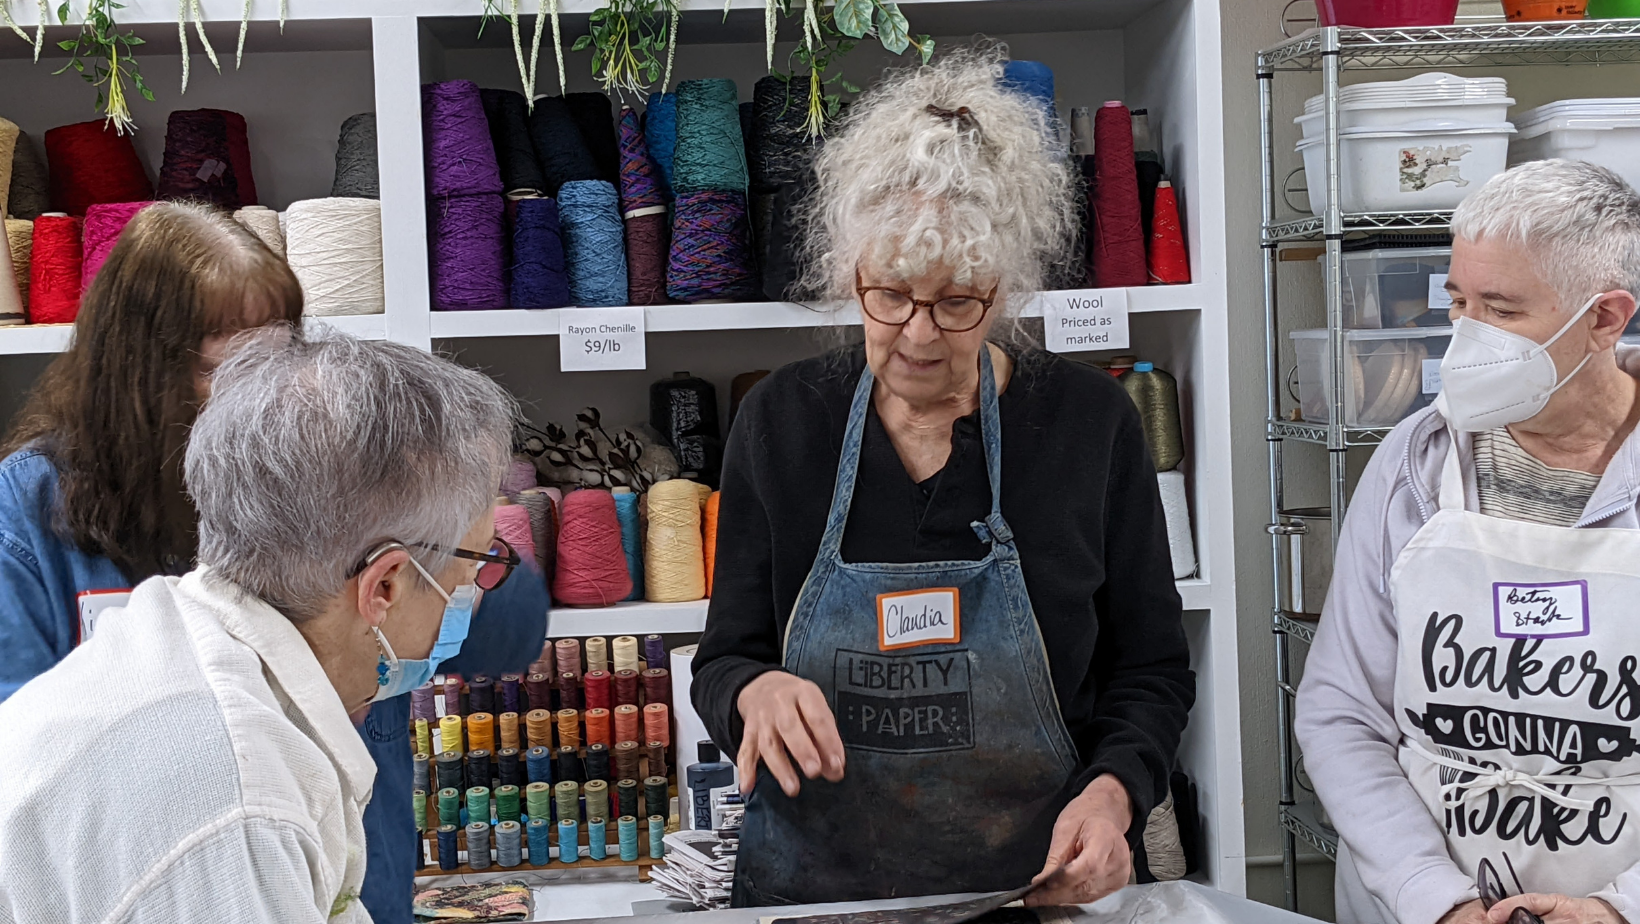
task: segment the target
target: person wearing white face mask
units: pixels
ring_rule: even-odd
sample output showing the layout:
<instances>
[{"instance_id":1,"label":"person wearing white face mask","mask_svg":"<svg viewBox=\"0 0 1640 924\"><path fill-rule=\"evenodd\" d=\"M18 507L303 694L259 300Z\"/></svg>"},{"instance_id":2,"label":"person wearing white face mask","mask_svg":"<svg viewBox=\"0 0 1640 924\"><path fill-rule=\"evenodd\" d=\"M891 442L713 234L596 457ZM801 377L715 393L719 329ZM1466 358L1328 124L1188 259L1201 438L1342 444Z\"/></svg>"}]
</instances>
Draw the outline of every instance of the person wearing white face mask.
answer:
<instances>
[{"instance_id":1,"label":"person wearing white face mask","mask_svg":"<svg viewBox=\"0 0 1640 924\"><path fill-rule=\"evenodd\" d=\"M372 918L361 895L367 861L364 811L378 785L377 766L350 718L421 683L442 655L459 647L481 589L499 587L518 559L494 538L493 492L510 458L515 401L487 377L410 347L331 336L309 338L278 328L258 333L216 370L212 395L193 425L182 470L198 513L198 565L186 575L149 577L94 637L0 703L0 727L27 745L28 758L6 769L0 789L0 921L361 922Z\"/></svg>"},{"instance_id":2,"label":"person wearing white face mask","mask_svg":"<svg viewBox=\"0 0 1640 924\"><path fill-rule=\"evenodd\" d=\"M1640 381L1640 349L1621 344L1640 293L1640 195L1611 171L1585 163L1555 160L1525 164L1490 180L1462 203L1452 218L1452 343L1441 362L1442 392L1432 407L1405 420L1385 439L1363 473L1344 523L1329 594L1299 692L1295 730L1312 781L1340 836L1336 891L1338 922L1498 924L1534 915L1546 924L1640 923L1640 622L1632 610L1640 595Z\"/></svg>"}]
</instances>

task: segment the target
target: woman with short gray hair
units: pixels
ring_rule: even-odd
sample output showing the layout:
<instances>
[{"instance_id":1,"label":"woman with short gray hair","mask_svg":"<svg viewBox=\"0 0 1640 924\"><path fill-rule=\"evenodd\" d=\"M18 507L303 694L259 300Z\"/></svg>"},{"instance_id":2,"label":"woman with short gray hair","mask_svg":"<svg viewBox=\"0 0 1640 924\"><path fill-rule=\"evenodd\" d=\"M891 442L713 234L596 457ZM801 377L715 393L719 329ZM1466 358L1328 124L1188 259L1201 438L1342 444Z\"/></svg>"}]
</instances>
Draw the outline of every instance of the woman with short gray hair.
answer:
<instances>
[{"instance_id":1,"label":"woman with short gray hair","mask_svg":"<svg viewBox=\"0 0 1640 924\"><path fill-rule=\"evenodd\" d=\"M1047 904L1090 901L1125 885L1147 816L1164 798L1194 689L1155 475L1133 403L1105 371L1017 345L1012 320L1070 244L1072 179L1035 103L1001 86L1001 55L970 50L892 77L859 101L819 155L810 222L808 279L814 289L860 306L865 344L785 367L758 384L743 402L726 446L712 602L695 666L692 699L716 742L737 754L747 807L733 896L739 906L1010 889L1062 869L1030 901Z\"/></svg>"},{"instance_id":2,"label":"woman with short gray hair","mask_svg":"<svg viewBox=\"0 0 1640 924\"><path fill-rule=\"evenodd\" d=\"M1464 200L1452 218L1452 342L1441 362L1442 390L1434 405L1397 425L1365 468L1346 518L1326 606L1299 692L1296 730L1310 776L1340 835L1336 893L1339 922L1502 924L1523 913L1551 924L1640 921L1640 759L1632 726L1640 714L1640 623L1632 613L1640 592L1640 446L1640 349L1620 343L1640 294L1640 195L1610 170L1580 162L1553 160L1524 164L1494 178Z\"/></svg>"},{"instance_id":3,"label":"woman with short gray hair","mask_svg":"<svg viewBox=\"0 0 1640 924\"><path fill-rule=\"evenodd\" d=\"M465 626L480 587L496 588L519 560L494 539L493 494L509 458L515 402L487 377L412 348L335 336L305 340L285 329L256 336L216 370L211 400L198 415L186 452L185 482L199 512L199 566L182 577L155 577L138 585L124 611L66 659L0 703L0 724L25 740L50 742L0 789L0 907L16 920L313 922L370 920L360 898L366 854L362 813L372 794L376 765L350 720L440 655L451 625ZM147 806L141 825L120 822L138 805Z\"/></svg>"}]
</instances>

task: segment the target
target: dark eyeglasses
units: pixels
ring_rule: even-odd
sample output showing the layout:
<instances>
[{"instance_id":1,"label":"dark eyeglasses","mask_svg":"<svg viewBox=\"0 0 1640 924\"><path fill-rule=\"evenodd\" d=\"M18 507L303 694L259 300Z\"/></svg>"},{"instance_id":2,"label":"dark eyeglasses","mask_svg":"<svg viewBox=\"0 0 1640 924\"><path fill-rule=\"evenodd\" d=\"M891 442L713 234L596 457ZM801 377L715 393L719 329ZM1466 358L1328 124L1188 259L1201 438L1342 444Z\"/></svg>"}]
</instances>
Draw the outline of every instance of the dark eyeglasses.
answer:
<instances>
[{"instance_id":1,"label":"dark eyeglasses","mask_svg":"<svg viewBox=\"0 0 1640 924\"><path fill-rule=\"evenodd\" d=\"M1494 865L1486 858L1482 858L1477 873L1477 889L1484 908L1489 910L1498 902L1509 896ZM1509 920L1509 924L1544 924L1543 920L1537 915L1522 907L1514 909ZM1524 892L1511 863L1505 854L1504 859L1518 890Z\"/></svg>"},{"instance_id":2,"label":"dark eyeglasses","mask_svg":"<svg viewBox=\"0 0 1640 924\"><path fill-rule=\"evenodd\" d=\"M450 555L454 558L482 562L474 582L480 589L488 591L496 589L503 584L522 560L515 550L502 538L494 537L487 552L477 552L460 548L453 549L425 543L411 543L415 547ZM394 541L377 546L348 573L349 578L355 577L379 557L394 548L405 548L404 544Z\"/></svg>"},{"instance_id":3,"label":"dark eyeglasses","mask_svg":"<svg viewBox=\"0 0 1640 924\"><path fill-rule=\"evenodd\" d=\"M952 333L966 332L978 327L994 303L998 287L994 286L989 295L983 298L972 296L954 296L936 300L915 299L912 294L891 287L863 285L858 270L856 276L856 290L864 313L877 322L889 325L904 325L910 321L919 307L928 309L933 323L942 331Z\"/></svg>"}]
</instances>

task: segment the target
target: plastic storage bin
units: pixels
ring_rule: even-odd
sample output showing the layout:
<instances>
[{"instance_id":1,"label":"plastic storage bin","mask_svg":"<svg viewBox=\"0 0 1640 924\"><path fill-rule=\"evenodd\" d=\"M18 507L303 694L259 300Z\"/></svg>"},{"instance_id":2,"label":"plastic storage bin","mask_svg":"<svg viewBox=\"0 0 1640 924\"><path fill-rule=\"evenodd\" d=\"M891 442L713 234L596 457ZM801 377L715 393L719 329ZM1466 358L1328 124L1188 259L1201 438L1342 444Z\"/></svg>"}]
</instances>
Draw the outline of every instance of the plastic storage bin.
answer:
<instances>
[{"instance_id":1,"label":"plastic storage bin","mask_svg":"<svg viewBox=\"0 0 1640 924\"><path fill-rule=\"evenodd\" d=\"M1495 125L1507 121L1507 110L1515 101L1507 96L1507 81L1496 77L1466 78L1439 72L1430 72L1400 81L1367 82L1342 88L1339 94L1341 131L1367 127L1391 128L1416 122L1460 122L1475 125ZM1293 120L1301 127L1305 141L1319 138L1324 131L1323 96L1317 95L1306 100L1304 114Z\"/></svg>"},{"instance_id":2,"label":"plastic storage bin","mask_svg":"<svg viewBox=\"0 0 1640 924\"><path fill-rule=\"evenodd\" d=\"M1451 327L1344 331L1346 368L1344 378L1344 425L1351 427L1390 427L1429 403L1439 390L1439 361L1451 339ZM1297 357L1297 395L1304 420L1325 424L1331 401L1331 368L1327 329L1291 331Z\"/></svg>"},{"instance_id":3,"label":"plastic storage bin","mask_svg":"<svg viewBox=\"0 0 1640 924\"><path fill-rule=\"evenodd\" d=\"M1509 140L1515 129L1509 123L1475 126L1460 123L1415 123L1392 128L1359 128L1340 133L1340 207L1344 213L1451 210L1482 183L1506 169ZM1325 146L1323 138L1301 141L1296 149L1303 155L1311 209L1318 216L1327 208Z\"/></svg>"},{"instance_id":4,"label":"plastic storage bin","mask_svg":"<svg viewBox=\"0 0 1640 924\"><path fill-rule=\"evenodd\" d=\"M1446 327L1450 325L1444 297L1431 311L1431 278L1436 276L1439 289L1450 266L1450 247L1424 247L1420 248L1385 248L1342 253L1344 326L1357 329L1416 327ZM1326 259L1317 257L1324 270Z\"/></svg>"},{"instance_id":5,"label":"plastic storage bin","mask_svg":"<svg viewBox=\"0 0 1640 924\"><path fill-rule=\"evenodd\" d=\"M1524 112L1516 120L1517 135L1511 141L1508 160L1511 166L1532 160L1562 158L1587 161L1612 169L1633 186L1640 189L1640 98L1564 99Z\"/></svg>"}]
</instances>

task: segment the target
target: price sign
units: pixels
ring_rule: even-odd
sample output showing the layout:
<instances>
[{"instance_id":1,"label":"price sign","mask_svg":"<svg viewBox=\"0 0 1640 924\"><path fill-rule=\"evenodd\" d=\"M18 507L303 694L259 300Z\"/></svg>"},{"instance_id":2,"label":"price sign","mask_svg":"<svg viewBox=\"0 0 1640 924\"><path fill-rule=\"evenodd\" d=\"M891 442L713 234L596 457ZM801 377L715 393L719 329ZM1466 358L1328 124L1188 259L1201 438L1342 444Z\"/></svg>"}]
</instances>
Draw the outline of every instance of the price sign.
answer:
<instances>
[{"instance_id":1,"label":"price sign","mask_svg":"<svg viewBox=\"0 0 1640 924\"><path fill-rule=\"evenodd\" d=\"M1047 350L1061 353L1128 348L1129 344L1128 292L1123 288L1060 291L1044 293L1044 330Z\"/></svg>"},{"instance_id":2,"label":"price sign","mask_svg":"<svg viewBox=\"0 0 1640 924\"><path fill-rule=\"evenodd\" d=\"M614 307L610 308L565 308L560 311L559 337L561 371L644 370L646 366L645 315L643 307Z\"/></svg>"}]
</instances>

